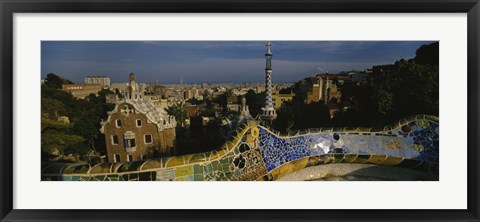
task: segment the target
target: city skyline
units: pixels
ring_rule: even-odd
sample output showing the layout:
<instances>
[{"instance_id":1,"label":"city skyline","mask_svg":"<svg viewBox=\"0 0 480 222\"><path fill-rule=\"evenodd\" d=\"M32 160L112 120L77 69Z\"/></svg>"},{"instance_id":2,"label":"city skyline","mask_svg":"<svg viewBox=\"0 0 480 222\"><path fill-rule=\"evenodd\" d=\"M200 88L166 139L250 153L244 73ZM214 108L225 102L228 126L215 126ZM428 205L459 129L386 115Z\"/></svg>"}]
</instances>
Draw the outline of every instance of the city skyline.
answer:
<instances>
[{"instance_id":1,"label":"city skyline","mask_svg":"<svg viewBox=\"0 0 480 222\"><path fill-rule=\"evenodd\" d=\"M439 41L428 44L421 42L276 42L46 42L42 50L46 64L65 68L67 73L57 72L48 74L41 82L41 139L42 181L262 181L365 180L438 181L439 145ZM183 80L186 85L168 85L168 81ZM348 167L346 175L333 169L337 167ZM350 68L360 70L372 68L364 72L348 72ZM221 84L202 84L209 81L230 82ZM298 81L293 84L280 82L287 79ZM258 82L253 85L233 82ZM86 74L87 70L101 70L105 70ZM188 83L202 83L200 88ZM158 80L161 85L147 84ZM325 67L317 62L327 60ZM328 163L332 170L321 166ZM365 174L366 168L376 169Z\"/></svg>"},{"instance_id":2,"label":"city skyline","mask_svg":"<svg viewBox=\"0 0 480 222\"><path fill-rule=\"evenodd\" d=\"M42 59L41 63L42 79L49 73L54 73L76 82L83 82L85 77L91 75L102 75L109 76L113 82L123 82L123 76L127 73L134 72L141 75L139 82L168 84L185 83L260 83L264 82L265 52L265 41L42 41L41 48ZM337 73L341 71L356 70L361 71L375 65L390 64L402 58L409 59L415 57L415 50L422 45L433 41L272 41L273 60L272 64L273 74L273 82L279 83L286 82L294 82L316 73Z\"/></svg>"}]
</instances>

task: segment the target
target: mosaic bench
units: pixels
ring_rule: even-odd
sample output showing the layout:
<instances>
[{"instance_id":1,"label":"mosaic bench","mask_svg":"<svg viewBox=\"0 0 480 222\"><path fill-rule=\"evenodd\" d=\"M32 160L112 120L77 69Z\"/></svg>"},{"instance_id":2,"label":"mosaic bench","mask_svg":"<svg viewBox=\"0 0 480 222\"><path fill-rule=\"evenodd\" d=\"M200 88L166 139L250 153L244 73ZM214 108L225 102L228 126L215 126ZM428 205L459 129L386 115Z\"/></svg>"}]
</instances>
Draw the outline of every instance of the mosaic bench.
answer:
<instances>
[{"instance_id":1,"label":"mosaic bench","mask_svg":"<svg viewBox=\"0 0 480 222\"><path fill-rule=\"evenodd\" d=\"M392 125L380 129L368 128L323 128L292 132L287 135L280 135L252 120L248 121L238 128L235 134L220 148L213 151L188 155L122 163L102 163L97 165L56 163L42 165L42 180L71 181L235 181L276 180L290 173L312 166L335 163L358 163L400 167L435 173L438 174L439 154L439 117L424 115L418 115L403 119Z\"/></svg>"}]
</instances>

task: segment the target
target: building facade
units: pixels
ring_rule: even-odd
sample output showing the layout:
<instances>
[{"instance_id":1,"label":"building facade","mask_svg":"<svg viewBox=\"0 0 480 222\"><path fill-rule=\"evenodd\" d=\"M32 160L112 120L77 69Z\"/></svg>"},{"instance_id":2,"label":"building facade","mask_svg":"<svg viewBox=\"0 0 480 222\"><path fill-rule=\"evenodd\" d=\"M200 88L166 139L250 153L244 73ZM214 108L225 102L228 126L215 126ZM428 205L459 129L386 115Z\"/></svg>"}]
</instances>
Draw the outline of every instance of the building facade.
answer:
<instances>
[{"instance_id":1,"label":"building facade","mask_svg":"<svg viewBox=\"0 0 480 222\"><path fill-rule=\"evenodd\" d=\"M123 97L117 101L114 110L108 113L108 119L101 122L101 133L105 135L107 155L109 162L124 162L148 159L153 157L174 155L175 151L174 148L176 144L175 137L175 133L176 121L174 117L167 114L164 109L157 107L150 102L150 100L144 97L144 93L137 83L135 74L131 73L129 77L130 81L129 85Z\"/></svg>"},{"instance_id":2,"label":"building facade","mask_svg":"<svg viewBox=\"0 0 480 222\"><path fill-rule=\"evenodd\" d=\"M99 84L106 88L110 87L110 78L106 76L86 76L85 79L85 84Z\"/></svg>"},{"instance_id":3,"label":"building facade","mask_svg":"<svg viewBox=\"0 0 480 222\"><path fill-rule=\"evenodd\" d=\"M341 92L338 86L339 81L343 81L338 75L332 74L321 74L316 77L316 82L314 82L312 86L305 99L305 103L308 104L321 101L325 104L332 100L338 102L341 97Z\"/></svg>"},{"instance_id":4,"label":"building facade","mask_svg":"<svg viewBox=\"0 0 480 222\"><path fill-rule=\"evenodd\" d=\"M129 85L129 83L112 83L109 88L110 90L114 92L118 92L122 94L125 94L127 89Z\"/></svg>"},{"instance_id":5,"label":"building facade","mask_svg":"<svg viewBox=\"0 0 480 222\"><path fill-rule=\"evenodd\" d=\"M82 99L91 94L94 94L98 96L98 92L103 89L102 85L98 84L63 84L62 86L62 90L68 92L69 92L76 98L80 98Z\"/></svg>"},{"instance_id":6,"label":"building facade","mask_svg":"<svg viewBox=\"0 0 480 222\"><path fill-rule=\"evenodd\" d=\"M107 94L105 95L106 101L106 103L115 104L116 104L119 98L117 94Z\"/></svg>"},{"instance_id":7,"label":"building facade","mask_svg":"<svg viewBox=\"0 0 480 222\"><path fill-rule=\"evenodd\" d=\"M273 105L275 109L279 109L282 105L284 103L292 100L295 95L295 93L282 94L278 91L274 91L272 95L272 99Z\"/></svg>"}]
</instances>

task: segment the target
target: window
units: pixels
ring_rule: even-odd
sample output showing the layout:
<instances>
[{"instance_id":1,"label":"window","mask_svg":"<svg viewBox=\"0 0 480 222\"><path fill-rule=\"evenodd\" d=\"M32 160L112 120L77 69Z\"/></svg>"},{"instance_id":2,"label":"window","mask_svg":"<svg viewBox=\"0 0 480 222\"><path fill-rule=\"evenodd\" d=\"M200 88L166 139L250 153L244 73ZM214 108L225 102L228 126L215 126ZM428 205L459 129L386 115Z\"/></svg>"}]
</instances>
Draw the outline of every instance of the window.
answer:
<instances>
[{"instance_id":1,"label":"window","mask_svg":"<svg viewBox=\"0 0 480 222\"><path fill-rule=\"evenodd\" d=\"M114 162L120 162L121 161L120 156L121 155L115 154L114 155Z\"/></svg>"},{"instance_id":2,"label":"window","mask_svg":"<svg viewBox=\"0 0 480 222\"><path fill-rule=\"evenodd\" d=\"M131 155L127 155L127 163L129 161L133 161L133 156Z\"/></svg>"},{"instance_id":3,"label":"window","mask_svg":"<svg viewBox=\"0 0 480 222\"><path fill-rule=\"evenodd\" d=\"M141 127L142 125L142 120L141 119L137 119L136 121L136 125L137 127Z\"/></svg>"},{"instance_id":4,"label":"window","mask_svg":"<svg viewBox=\"0 0 480 222\"><path fill-rule=\"evenodd\" d=\"M116 121L116 127L120 128L122 125L121 121L122 120L118 119Z\"/></svg>"},{"instance_id":5,"label":"window","mask_svg":"<svg viewBox=\"0 0 480 222\"><path fill-rule=\"evenodd\" d=\"M153 141L152 135L148 134L149 135L144 135L145 143L146 144L151 144Z\"/></svg>"},{"instance_id":6,"label":"window","mask_svg":"<svg viewBox=\"0 0 480 222\"><path fill-rule=\"evenodd\" d=\"M124 140L125 146L126 148L135 147L135 139L126 139Z\"/></svg>"},{"instance_id":7,"label":"window","mask_svg":"<svg viewBox=\"0 0 480 222\"><path fill-rule=\"evenodd\" d=\"M141 160L145 160L146 158L146 156L145 155L141 155L140 158Z\"/></svg>"},{"instance_id":8,"label":"window","mask_svg":"<svg viewBox=\"0 0 480 222\"><path fill-rule=\"evenodd\" d=\"M133 132L129 131L127 131L124 135L124 144L125 148L129 148L134 147L136 146L135 141L135 134Z\"/></svg>"},{"instance_id":9,"label":"window","mask_svg":"<svg viewBox=\"0 0 480 222\"><path fill-rule=\"evenodd\" d=\"M119 143L118 136L116 135L112 135L112 145L118 145Z\"/></svg>"}]
</instances>

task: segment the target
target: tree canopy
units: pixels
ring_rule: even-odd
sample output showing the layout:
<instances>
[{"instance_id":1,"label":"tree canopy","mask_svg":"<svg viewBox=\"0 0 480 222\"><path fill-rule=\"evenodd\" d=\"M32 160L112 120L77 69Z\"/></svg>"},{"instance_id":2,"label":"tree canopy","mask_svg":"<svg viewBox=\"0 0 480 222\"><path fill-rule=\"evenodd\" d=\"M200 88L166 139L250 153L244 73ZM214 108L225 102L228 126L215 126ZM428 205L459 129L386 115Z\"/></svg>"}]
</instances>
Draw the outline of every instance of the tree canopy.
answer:
<instances>
[{"instance_id":1,"label":"tree canopy","mask_svg":"<svg viewBox=\"0 0 480 222\"><path fill-rule=\"evenodd\" d=\"M105 96L113 92L105 89L101 90L98 96L91 94L84 99L78 99L74 97L69 92L61 91L61 84L72 84L70 80L64 79L50 72L46 77L47 83L41 87L42 134L42 153L49 156L53 152L61 154L72 154L77 158L84 159L89 150L104 150L104 143L96 142L101 139L99 128L101 120L107 118L107 112L113 109L115 105L106 103ZM69 118L70 123L63 123L57 120L60 116L65 116Z\"/></svg>"},{"instance_id":2,"label":"tree canopy","mask_svg":"<svg viewBox=\"0 0 480 222\"><path fill-rule=\"evenodd\" d=\"M177 123L180 127L184 127L186 123L186 120L188 117L186 108L185 103L181 102L181 103L174 104L174 105L167 108L166 111L169 115L174 116L177 122Z\"/></svg>"},{"instance_id":3,"label":"tree canopy","mask_svg":"<svg viewBox=\"0 0 480 222\"><path fill-rule=\"evenodd\" d=\"M294 121L294 128L300 129L313 127L336 126L346 127L350 126L381 127L408 116L420 114L439 115L439 42L427 45L423 45L417 49L415 58L409 60L401 59L390 65L379 66L367 77L366 81L355 84L349 82L339 85L342 95L340 104L345 103L355 103L355 108L342 110L336 113L333 119L325 118L326 107L320 104L304 104L304 98L300 98L303 94L297 92L290 107L294 110L293 115L278 115L276 122L283 122L275 126L284 126L276 129L282 131L289 121ZM296 83L292 89L296 90L304 90L308 80L303 80Z\"/></svg>"},{"instance_id":4,"label":"tree canopy","mask_svg":"<svg viewBox=\"0 0 480 222\"><path fill-rule=\"evenodd\" d=\"M61 89L62 88L62 84L73 84L73 82L69 80L62 78L52 73L48 73L46 77L46 82L45 84L50 87L53 88L57 89Z\"/></svg>"}]
</instances>

